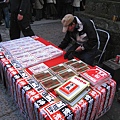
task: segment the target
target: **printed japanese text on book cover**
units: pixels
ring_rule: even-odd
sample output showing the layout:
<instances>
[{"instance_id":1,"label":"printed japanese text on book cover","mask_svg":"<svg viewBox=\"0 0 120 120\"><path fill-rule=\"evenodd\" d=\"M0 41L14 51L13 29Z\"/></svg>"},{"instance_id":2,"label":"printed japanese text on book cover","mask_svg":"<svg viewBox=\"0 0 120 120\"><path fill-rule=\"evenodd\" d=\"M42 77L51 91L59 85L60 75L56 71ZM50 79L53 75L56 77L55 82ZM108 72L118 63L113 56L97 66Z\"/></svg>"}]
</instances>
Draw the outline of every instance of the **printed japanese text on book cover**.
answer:
<instances>
[{"instance_id":1,"label":"printed japanese text on book cover","mask_svg":"<svg viewBox=\"0 0 120 120\"><path fill-rule=\"evenodd\" d=\"M112 78L111 77L110 73L97 66L92 67L91 69L87 69L86 71L80 73L80 77L81 76L87 80L93 85L100 84L108 80L110 79L108 78Z\"/></svg>"},{"instance_id":2,"label":"printed japanese text on book cover","mask_svg":"<svg viewBox=\"0 0 120 120\"><path fill-rule=\"evenodd\" d=\"M69 101L73 100L79 93L80 95L80 91L81 92L87 88L90 84L89 82L82 78L77 76L74 76L68 80L60 86L54 90L57 92L57 93Z\"/></svg>"}]
</instances>

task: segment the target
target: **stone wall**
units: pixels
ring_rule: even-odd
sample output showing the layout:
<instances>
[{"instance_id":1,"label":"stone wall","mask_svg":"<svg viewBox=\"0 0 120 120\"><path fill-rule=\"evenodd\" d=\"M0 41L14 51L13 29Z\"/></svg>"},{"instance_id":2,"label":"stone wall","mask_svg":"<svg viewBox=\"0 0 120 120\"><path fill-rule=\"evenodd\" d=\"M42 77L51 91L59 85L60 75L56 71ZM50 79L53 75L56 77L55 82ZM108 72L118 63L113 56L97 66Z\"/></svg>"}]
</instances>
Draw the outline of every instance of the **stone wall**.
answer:
<instances>
[{"instance_id":1,"label":"stone wall","mask_svg":"<svg viewBox=\"0 0 120 120\"><path fill-rule=\"evenodd\" d=\"M106 0L108 1L104 0L87 0L86 5L86 13L90 14L104 18L109 19L107 20L112 20L113 15L120 15L120 1L118 2L114 1L110 1Z\"/></svg>"},{"instance_id":2,"label":"stone wall","mask_svg":"<svg viewBox=\"0 0 120 120\"><path fill-rule=\"evenodd\" d=\"M75 15L81 17L92 19L95 23L97 27L108 31L109 32L111 37L109 42L105 56L106 56L106 60L114 57L118 54L120 54L120 4L120 0L113 0L115 1L109 0L86 0L86 7L85 11L75 12ZM118 21L114 21L112 20L114 15L119 17L119 19L116 20Z\"/></svg>"}]
</instances>

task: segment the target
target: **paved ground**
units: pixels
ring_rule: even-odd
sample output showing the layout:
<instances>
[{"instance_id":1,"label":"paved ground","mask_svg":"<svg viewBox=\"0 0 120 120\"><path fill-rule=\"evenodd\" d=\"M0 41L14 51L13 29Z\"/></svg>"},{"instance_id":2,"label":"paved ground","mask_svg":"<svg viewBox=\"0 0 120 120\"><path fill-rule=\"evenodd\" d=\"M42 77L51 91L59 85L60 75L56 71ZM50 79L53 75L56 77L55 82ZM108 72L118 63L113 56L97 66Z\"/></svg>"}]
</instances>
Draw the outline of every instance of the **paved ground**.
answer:
<instances>
[{"instance_id":1,"label":"paved ground","mask_svg":"<svg viewBox=\"0 0 120 120\"><path fill-rule=\"evenodd\" d=\"M64 33L61 32L62 28L60 21L61 20L42 20L38 22L37 21L32 24L31 23L32 28L36 35L40 36L49 41L50 41L55 44L58 45L64 36ZM20 112L19 109L11 96L10 92L5 89L1 80L0 81L0 120L26 120ZM117 102L117 94L116 94L114 99L113 104L111 108L106 114L102 116L99 120L120 120L120 103ZM0 32L2 35L3 41L5 41L10 40L8 30L5 29L5 26L0 26ZM23 36L22 34L21 36Z\"/></svg>"}]
</instances>

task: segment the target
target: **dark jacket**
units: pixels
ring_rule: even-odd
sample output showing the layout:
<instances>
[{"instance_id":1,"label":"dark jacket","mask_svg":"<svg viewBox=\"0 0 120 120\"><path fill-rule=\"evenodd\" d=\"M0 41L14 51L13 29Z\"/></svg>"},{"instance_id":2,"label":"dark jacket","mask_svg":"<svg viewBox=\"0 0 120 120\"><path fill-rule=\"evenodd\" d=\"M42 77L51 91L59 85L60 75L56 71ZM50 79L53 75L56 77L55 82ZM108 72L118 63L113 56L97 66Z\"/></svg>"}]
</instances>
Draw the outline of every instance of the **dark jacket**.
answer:
<instances>
[{"instance_id":1,"label":"dark jacket","mask_svg":"<svg viewBox=\"0 0 120 120\"><path fill-rule=\"evenodd\" d=\"M30 13L31 1L32 0L10 0L10 9L11 13L15 13L23 15L25 14L29 14Z\"/></svg>"},{"instance_id":2,"label":"dark jacket","mask_svg":"<svg viewBox=\"0 0 120 120\"><path fill-rule=\"evenodd\" d=\"M6 2L3 1L5 0L0 0L0 9L3 8L8 7L8 3Z\"/></svg>"},{"instance_id":3,"label":"dark jacket","mask_svg":"<svg viewBox=\"0 0 120 120\"><path fill-rule=\"evenodd\" d=\"M88 39L88 41L83 44L83 46L85 49L86 50L90 50L94 48L94 46L97 46L98 42L96 32L93 25L91 21L87 19L80 19L81 23L82 21L83 27L83 33L84 31L87 35ZM70 38L74 38L72 39L76 40L75 35L76 37L76 33L77 25L76 28L74 32L69 32L68 30L63 40L58 47L62 49L65 49L73 40ZM78 44L77 46L79 46Z\"/></svg>"}]
</instances>

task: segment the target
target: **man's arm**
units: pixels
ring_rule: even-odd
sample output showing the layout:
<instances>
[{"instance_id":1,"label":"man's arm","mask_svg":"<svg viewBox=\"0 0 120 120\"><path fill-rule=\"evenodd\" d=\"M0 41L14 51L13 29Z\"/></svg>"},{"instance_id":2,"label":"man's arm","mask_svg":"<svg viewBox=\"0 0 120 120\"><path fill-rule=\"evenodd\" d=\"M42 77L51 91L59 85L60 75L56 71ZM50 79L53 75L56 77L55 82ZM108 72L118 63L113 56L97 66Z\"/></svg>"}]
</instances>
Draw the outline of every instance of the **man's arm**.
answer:
<instances>
[{"instance_id":1,"label":"man's arm","mask_svg":"<svg viewBox=\"0 0 120 120\"><path fill-rule=\"evenodd\" d=\"M30 8L30 0L22 0L20 6L17 19L20 20L22 20L24 16L24 14L26 14Z\"/></svg>"},{"instance_id":2,"label":"man's arm","mask_svg":"<svg viewBox=\"0 0 120 120\"><path fill-rule=\"evenodd\" d=\"M30 9L30 0L22 0L20 6L19 10L19 14L22 15L26 14L26 13L31 11L29 11Z\"/></svg>"},{"instance_id":3,"label":"man's arm","mask_svg":"<svg viewBox=\"0 0 120 120\"><path fill-rule=\"evenodd\" d=\"M58 46L59 48L64 49L68 46L71 41L70 37L68 32L67 32L63 40Z\"/></svg>"},{"instance_id":4,"label":"man's arm","mask_svg":"<svg viewBox=\"0 0 120 120\"><path fill-rule=\"evenodd\" d=\"M85 31L88 37L88 41L83 45L85 49L91 49L96 45L98 44L97 35L93 25L90 20L86 20L84 26L83 30L84 28L84 33Z\"/></svg>"}]
</instances>

